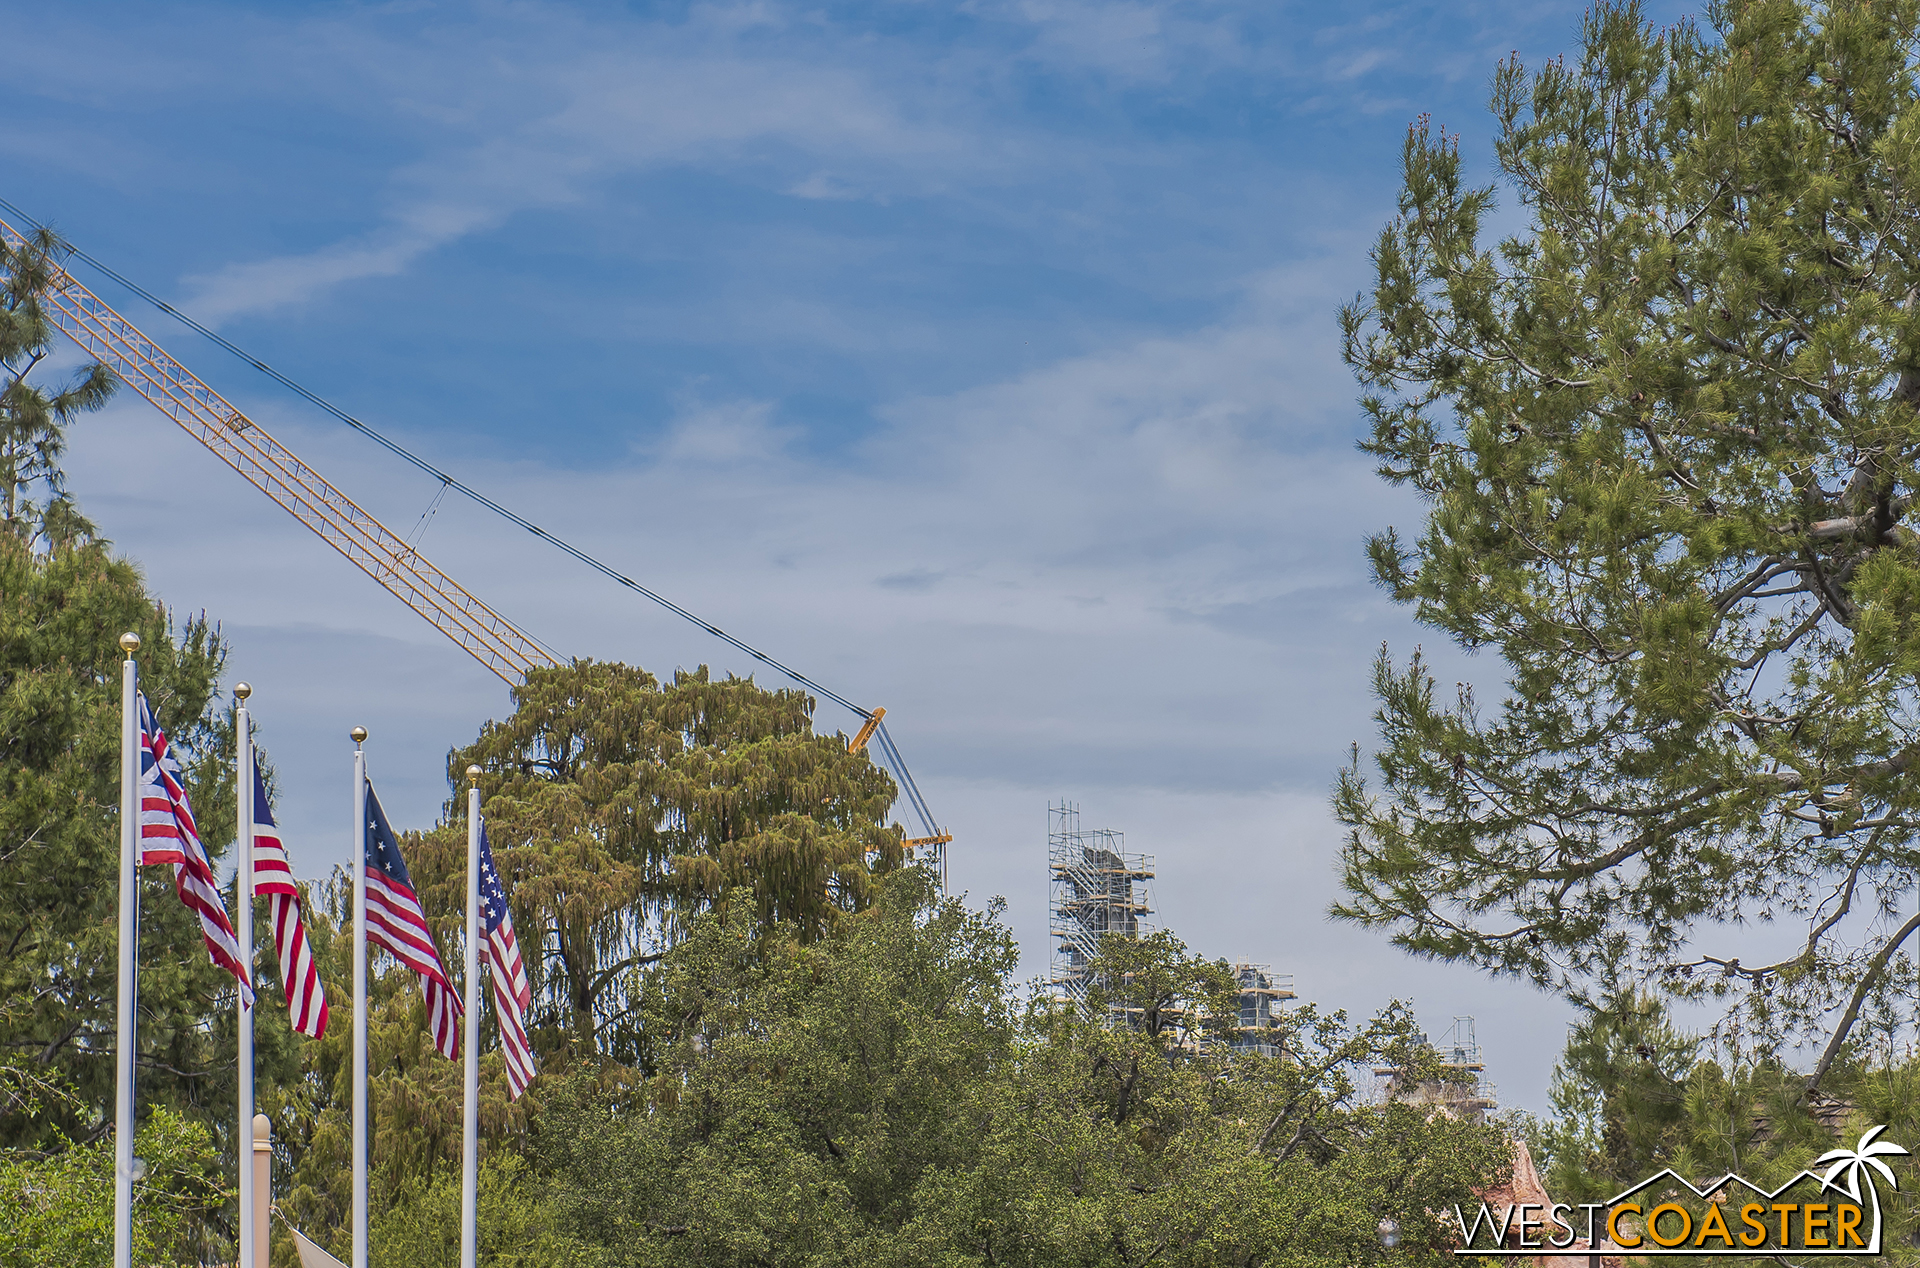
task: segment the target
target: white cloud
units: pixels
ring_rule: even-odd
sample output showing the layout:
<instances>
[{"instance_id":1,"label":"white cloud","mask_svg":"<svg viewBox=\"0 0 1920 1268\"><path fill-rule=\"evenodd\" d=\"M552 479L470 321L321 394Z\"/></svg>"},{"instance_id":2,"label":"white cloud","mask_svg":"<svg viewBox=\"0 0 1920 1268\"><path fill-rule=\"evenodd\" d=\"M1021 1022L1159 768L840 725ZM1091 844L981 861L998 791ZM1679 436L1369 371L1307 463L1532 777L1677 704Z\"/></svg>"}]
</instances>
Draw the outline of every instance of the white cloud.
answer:
<instances>
[{"instance_id":1,"label":"white cloud","mask_svg":"<svg viewBox=\"0 0 1920 1268\"><path fill-rule=\"evenodd\" d=\"M381 84L412 114L443 126L427 154L392 173L387 209L374 226L342 242L188 278L183 306L207 323L314 299L342 283L401 272L421 256L531 209L570 206L610 179L678 164L715 171L767 171L760 179L804 197L846 197L849 175L825 176L820 160L895 190L921 190L1006 161L931 111L907 109L883 67L844 65L795 53L735 48L731 42L771 16L762 5L748 10L702 8L680 26L623 24L531 36L521 48L481 48L456 40L449 45L397 46L355 34L337 34L335 52L368 81ZM797 181L781 173L795 167L813 173Z\"/></svg>"},{"instance_id":2,"label":"white cloud","mask_svg":"<svg viewBox=\"0 0 1920 1268\"><path fill-rule=\"evenodd\" d=\"M420 255L447 240L447 234L387 233L379 235L384 241L336 244L313 253L227 266L214 273L186 279L191 295L185 306L199 319L214 326L240 313L268 311L305 302L339 284L363 279L398 275Z\"/></svg>"},{"instance_id":3,"label":"white cloud","mask_svg":"<svg viewBox=\"0 0 1920 1268\"><path fill-rule=\"evenodd\" d=\"M864 197L858 191L840 181L825 171L815 171L799 182L791 186L787 191L790 196L811 200L849 201Z\"/></svg>"},{"instance_id":4,"label":"white cloud","mask_svg":"<svg viewBox=\"0 0 1920 1268\"><path fill-rule=\"evenodd\" d=\"M1192 27L1176 32L1168 31L1169 6L1140 3L1089 3L1084 0L1018 0L997 9L1001 15L1032 25L1037 33L1031 54L1045 60L1114 73L1130 79L1160 81L1172 74L1168 64L1169 44L1176 42L1181 34L1192 36Z\"/></svg>"},{"instance_id":5,"label":"white cloud","mask_svg":"<svg viewBox=\"0 0 1920 1268\"><path fill-rule=\"evenodd\" d=\"M1081 0L983 0L972 7L995 35L934 50L784 5L695 6L681 22L595 21L563 6L521 5L472 28L456 23L388 36L380 25L321 19L298 27L308 92L332 76L356 93L354 108L405 117L416 154L385 173L385 192L364 227L332 242L187 277L181 305L208 323L311 301L346 283L401 273L425 255L533 210L602 204L607 189L623 178L682 166L807 200L946 198L989 217L1020 214L995 203L1007 186L1048 173L1078 172L1093 199L1113 167L1151 162L1159 142L1104 137L1030 113L1014 121L1000 111L1020 90L1006 81L1008 56L1056 72L1089 71L1156 86L1180 100L1215 73L1260 74L1273 81L1274 109L1348 109L1382 104L1367 85L1432 54L1412 10L1286 35L1299 21L1231 3L1085 3ZM1510 30L1514 6L1500 3L1468 19L1490 30ZM1075 209L1056 205L1045 214L1071 221ZM1460 65L1484 68L1478 49Z\"/></svg>"},{"instance_id":6,"label":"white cloud","mask_svg":"<svg viewBox=\"0 0 1920 1268\"><path fill-rule=\"evenodd\" d=\"M773 403L764 401L735 401L716 404L688 404L670 426L663 444L651 447L660 460L670 465L703 465L762 462L778 458L799 434L796 428L776 426L773 421Z\"/></svg>"},{"instance_id":7,"label":"white cloud","mask_svg":"<svg viewBox=\"0 0 1920 1268\"><path fill-rule=\"evenodd\" d=\"M1331 351L1307 276L1306 317L1267 308L1265 278L1241 318L1179 338L1148 339L956 394L902 401L882 410L883 429L839 466L792 455L793 431L768 401L689 399L663 441L643 447L632 464L571 471L479 450L434 456L543 525L861 700L890 705L911 748L969 777L1051 768L1050 778L1240 790L1322 786L1349 739L1365 738L1364 670L1374 642L1408 630L1360 576L1362 534L1419 508L1378 484L1333 423L1341 406L1322 369ZM431 644L437 636L132 399L74 434L74 484L107 531L152 568L164 594L253 628L281 626ZM570 653L623 657L662 670L706 660L745 671L725 649L453 496L421 540L426 554L531 632ZM353 435L242 397L242 406L398 531L410 531L438 487ZM1341 733L1293 725L1295 703L1339 700Z\"/></svg>"},{"instance_id":8,"label":"white cloud","mask_svg":"<svg viewBox=\"0 0 1920 1268\"><path fill-rule=\"evenodd\" d=\"M888 424L844 466L827 467L786 453L791 433L766 401L689 401L665 440L632 466L571 471L474 452L443 458L469 480L689 606L862 699L893 703L903 735L981 776L1043 759L1074 779L1154 780L1178 787L1192 773L1167 768L1169 739L1186 727L1202 754L1255 753L1212 772L1211 785L1246 789L1293 780L1268 702L1297 691L1278 659L1307 650L1291 603L1378 626L1381 601L1355 578L1359 535L1392 505L1343 442L1325 443L1329 396L1307 370L1325 335L1255 310L1242 320L1180 339L1152 339L951 396L903 401L882 412ZM241 626L297 628L431 645L433 633L132 399L75 431L73 471L87 507L177 602L204 605ZM453 497L423 537L424 552L506 613L564 651L630 659L661 670L706 659L735 668L723 648ZM402 533L412 528L437 487L354 436L249 400L248 411ZM1338 737L1305 777L1317 783L1349 736ZM1239 695L1244 704L1223 715L1214 706ZM1119 724L1144 710L1152 725Z\"/></svg>"}]
</instances>

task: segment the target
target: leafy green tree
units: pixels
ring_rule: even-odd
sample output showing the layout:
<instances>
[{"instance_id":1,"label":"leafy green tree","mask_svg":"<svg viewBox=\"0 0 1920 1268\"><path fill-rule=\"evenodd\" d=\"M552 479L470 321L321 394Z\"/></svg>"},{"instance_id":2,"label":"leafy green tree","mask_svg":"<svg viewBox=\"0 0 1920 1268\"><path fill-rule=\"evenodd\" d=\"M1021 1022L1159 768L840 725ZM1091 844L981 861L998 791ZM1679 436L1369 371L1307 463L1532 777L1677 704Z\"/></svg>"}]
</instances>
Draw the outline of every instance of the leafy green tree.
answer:
<instances>
[{"instance_id":1,"label":"leafy green tree","mask_svg":"<svg viewBox=\"0 0 1920 1268\"><path fill-rule=\"evenodd\" d=\"M1147 941L1110 940L1094 969L1098 979L1125 984L1094 995L1084 1012L1036 1003L1027 1016L1016 1061L989 1095L981 1155L967 1172L930 1188L918 1226L926 1234L948 1228L964 1263L1179 1265L1372 1263L1383 1259L1376 1226L1387 1215L1403 1224L1402 1262L1450 1263L1448 1234L1439 1213L1506 1177L1510 1149L1498 1130L1421 1105L1372 1096L1371 1070L1391 1066L1416 1083L1441 1078L1436 1057L1398 1004L1361 1027L1309 1005L1283 1013L1272 1037L1284 1055L1274 1059L1227 1046L1238 1005L1224 964L1207 962L1165 935ZM1113 1003L1131 995L1127 1024L1110 1024Z\"/></svg>"},{"instance_id":2,"label":"leafy green tree","mask_svg":"<svg viewBox=\"0 0 1920 1268\"><path fill-rule=\"evenodd\" d=\"M111 1141L100 1141L47 1155L0 1152L0 1268L105 1268L111 1262L114 1194L114 1153ZM160 1108L142 1126L135 1144L136 1156L146 1164L146 1174L134 1185L133 1240L135 1263L203 1262L204 1230L217 1207L230 1196L218 1180L219 1157L206 1126Z\"/></svg>"},{"instance_id":3,"label":"leafy green tree","mask_svg":"<svg viewBox=\"0 0 1920 1268\"><path fill-rule=\"evenodd\" d=\"M739 907L764 920L789 920L809 938L866 901L870 870L899 864L902 833L884 822L897 790L888 775L839 737L814 734L811 699L797 690L768 691L743 678L712 679L704 667L663 686L644 670L616 663L578 662L532 673L515 691L516 711L448 760L455 795L446 815L464 869L465 769L481 765L489 834L522 930L547 932L525 946L544 1048L561 1046L635 1065L642 1062L632 989L637 969L656 960L694 910Z\"/></svg>"},{"instance_id":4,"label":"leafy green tree","mask_svg":"<svg viewBox=\"0 0 1920 1268\"><path fill-rule=\"evenodd\" d=\"M1885 1124L1887 1138L1912 1148L1920 1141L1920 1054L1891 1026L1852 1047L1844 1064L1837 1063L1836 1091L1853 1109L1842 1131L1843 1143L1851 1144L1870 1126ZM1912 1159L1895 1163L1902 1182L1897 1192L1881 1191L1881 1203L1888 1222L1892 1261L1904 1268L1920 1263L1920 1184L1916 1185ZM1819 1153L1834 1143L1830 1138L1819 1141ZM1794 1100L1790 1108L1802 1108L1805 1102ZM1775 1105L1789 1098L1776 1095Z\"/></svg>"},{"instance_id":5,"label":"leafy green tree","mask_svg":"<svg viewBox=\"0 0 1920 1268\"><path fill-rule=\"evenodd\" d=\"M1689 1077L1701 1052L1701 1042L1675 1028L1661 1000L1627 985L1607 995L1570 1030L1564 1056L1554 1072L1549 1094L1555 1111L1539 1163L1549 1192L1560 1202L1599 1201L1669 1164L1682 1139Z\"/></svg>"},{"instance_id":6,"label":"leafy green tree","mask_svg":"<svg viewBox=\"0 0 1920 1268\"><path fill-rule=\"evenodd\" d=\"M445 822L428 832L404 834L403 851L456 985L464 926L466 768L481 764L490 838L510 893L536 993L535 1039L550 1073L575 1056L592 1060L595 1082L618 1088L644 1077L654 1045L672 1040L644 1024L635 1004L648 988L645 973L700 909L724 909L752 927L787 920L803 939L821 936L837 916L866 905L872 872L900 861L900 832L881 823L894 791L889 778L839 738L811 733L811 701L798 692L768 692L741 678L713 682L704 670L681 674L665 689L643 671L622 665L583 662L533 674L516 692L516 712L448 759L457 790ZM301 1046L299 1076L261 1098L276 1119L286 1212L310 1237L343 1251L350 1217L351 1032L349 890L338 874L309 909L312 937L333 1012L327 1037ZM413 974L377 958L370 1003L373 1209L396 1210L433 1197L458 1167L459 1065L436 1056L427 1039L423 1004ZM517 1104L508 1101L490 996L483 992L482 1153L506 1161L524 1147L541 1089ZM430 1221L407 1223L409 1238L436 1236Z\"/></svg>"},{"instance_id":7,"label":"leafy green tree","mask_svg":"<svg viewBox=\"0 0 1920 1268\"><path fill-rule=\"evenodd\" d=\"M892 1241L910 1218L914 1188L926 1176L967 1166L980 1130L971 1101L983 1079L1010 1057L1015 1019L1004 992L1018 953L1005 927L952 901L936 904L925 876L908 871L880 886L879 901L857 918L836 922L809 943L793 925L758 926L742 908L697 918L688 938L651 971L641 996L642 1024L656 1036L657 1072L644 1081L606 1087L585 1074L550 1092L540 1128L544 1163L557 1174L556 1198L570 1228L615 1263L871 1262L896 1256Z\"/></svg>"},{"instance_id":8,"label":"leafy green tree","mask_svg":"<svg viewBox=\"0 0 1920 1268\"><path fill-rule=\"evenodd\" d=\"M1820 1092L1809 1094L1805 1074L1786 1063L1764 1032L1757 1043L1738 1018L1724 1020L1705 1036L1689 1035L1676 1026L1658 999L1626 986L1575 1025L1553 1080L1554 1117L1531 1126L1544 1145L1541 1156L1547 1190L1560 1202L1602 1201L1667 1166L1697 1180L1736 1172L1767 1189L1783 1185L1836 1145L1849 1145L1875 1126L1885 1126L1887 1138L1904 1144L1920 1138L1920 1064L1910 1047L1885 1030L1865 1038L1831 1068ZM1884 1254L1895 1265L1920 1264L1920 1212L1910 1192L1910 1160L1895 1160L1903 1188L1888 1187L1880 1194L1888 1228Z\"/></svg>"},{"instance_id":9,"label":"leafy green tree","mask_svg":"<svg viewBox=\"0 0 1920 1268\"><path fill-rule=\"evenodd\" d=\"M1379 786L1354 765L1340 780L1335 807L1349 829L1341 916L1387 930L1405 949L1531 980L1591 1002L1621 968L1679 996L1746 999L1756 1028L1825 1042L1816 1078L1833 1066L1861 1009L1912 992L1911 912L1919 870L1920 540L1906 522L1920 478L1920 84L1920 7L1910 0L1729 0L1709 6L1710 27L1646 25L1639 6L1611 0L1589 11L1576 53L1531 72L1509 61L1493 79L1499 185L1472 185L1458 139L1420 122L1408 134L1399 211L1378 240L1374 289L1343 312L1347 358L1362 383L1381 474L1429 499L1427 523L1415 539L1384 532L1368 548L1379 583L1464 649L1497 651L1507 680L1503 699L1442 698L1423 659L1378 662ZM1806 922L1800 948L1772 962L1741 959L1740 922ZM1493 243L1488 225L1504 192L1517 231Z\"/></svg>"},{"instance_id":10,"label":"leafy green tree","mask_svg":"<svg viewBox=\"0 0 1920 1268\"><path fill-rule=\"evenodd\" d=\"M1502 1175L1509 1153L1497 1130L1407 1104L1375 1104L1358 1081L1372 1062L1430 1066L1402 1009L1357 1029L1308 1007L1286 1018L1284 1060L1237 1052L1217 1040L1234 1017L1222 970L1167 937L1119 946L1096 975L1115 986L1084 1012L1040 1000L1018 1011L1008 996L1016 949L996 912L970 913L911 869L877 882L872 906L805 939L789 924L757 928L737 911L696 918L689 937L650 971L642 1016L661 1041L658 1070L644 1082L608 1087L582 1075L550 1091L536 1134L563 1225L604 1265L1084 1265L1093 1266L1366 1263L1382 1259L1375 1226L1389 1212L1410 1228L1402 1260L1449 1263L1436 1213Z\"/></svg>"},{"instance_id":11,"label":"leafy green tree","mask_svg":"<svg viewBox=\"0 0 1920 1268\"><path fill-rule=\"evenodd\" d=\"M351 880L338 868L326 883L313 886L305 908L309 938L329 1004L329 1025L324 1038L299 1044L297 1072L262 1082L257 1103L274 1124L276 1199L287 1218L307 1236L344 1258L350 1250L352 1197L352 990ZM446 1060L434 1048L417 976L378 949L370 957L368 1023L370 1134L369 1210L384 1213L395 1238L437 1237L441 1190L452 1178L454 1208L458 1207L463 1062ZM479 1122L482 1162L506 1167L525 1144L531 1101L511 1102L496 1037L483 1032ZM419 834L407 834L401 846L417 883L443 890L445 858L423 849ZM457 905L426 903L428 911L446 914L436 939L457 989L462 983L463 961L450 927L464 921ZM276 1228L275 1254L293 1254L290 1236ZM509 1223L517 1218L510 1203L500 1217ZM464 846L458 864L464 874Z\"/></svg>"},{"instance_id":12,"label":"leafy green tree","mask_svg":"<svg viewBox=\"0 0 1920 1268\"><path fill-rule=\"evenodd\" d=\"M25 1177L62 1177L54 1187L95 1175L113 1125L119 840L120 633L139 633L142 688L185 763L204 838L218 861L232 844L232 720L215 697L226 648L205 615L178 622L147 591L135 566L114 556L77 508L59 469L67 427L108 399L118 384L104 365L87 365L64 387L49 391L35 375L52 351L44 297L60 275L61 243L40 232L20 247L0 249L0 648L0 953L0 1062L15 1076L1 1081L38 1093L0 1100L0 1143ZM197 922L175 896L169 868L150 868L139 878L137 1113L141 1120L193 1128L234 1167L235 1024L233 980L207 960ZM193 1258L228 1254L236 1212L205 1201L177 1212ZM281 1014L264 1009L256 1026L258 1070L269 1082L292 1073L296 1043ZM65 1236L68 1208L55 1203L23 1238Z\"/></svg>"},{"instance_id":13,"label":"leafy green tree","mask_svg":"<svg viewBox=\"0 0 1920 1268\"><path fill-rule=\"evenodd\" d=\"M489 1159L479 1167L475 1225L479 1260L493 1268L556 1268L582 1260L581 1249L560 1232L543 1184L520 1156L508 1154ZM368 1230L374 1268L460 1268L462 1196L459 1172L448 1168L436 1174L429 1185L405 1189L393 1204L381 1208Z\"/></svg>"},{"instance_id":14,"label":"leafy green tree","mask_svg":"<svg viewBox=\"0 0 1920 1268\"><path fill-rule=\"evenodd\" d=\"M1227 964L1189 955L1185 944L1169 930L1156 930L1137 937L1108 936L1102 940L1099 955L1089 969L1089 987L1085 1003L1086 1015L1138 1031L1157 1043L1179 1050L1228 1041L1238 1022L1238 996L1235 980Z\"/></svg>"}]
</instances>

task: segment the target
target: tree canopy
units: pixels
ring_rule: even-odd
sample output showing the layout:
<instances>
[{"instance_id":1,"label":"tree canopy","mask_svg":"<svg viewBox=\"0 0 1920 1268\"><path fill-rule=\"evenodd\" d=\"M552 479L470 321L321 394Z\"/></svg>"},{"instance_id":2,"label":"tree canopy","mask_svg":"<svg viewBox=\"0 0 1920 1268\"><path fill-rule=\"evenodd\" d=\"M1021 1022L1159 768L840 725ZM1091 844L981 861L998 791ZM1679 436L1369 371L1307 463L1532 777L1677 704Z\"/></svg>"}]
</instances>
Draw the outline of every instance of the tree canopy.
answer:
<instances>
[{"instance_id":1,"label":"tree canopy","mask_svg":"<svg viewBox=\"0 0 1920 1268\"><path fill-rule=\"evenodd\" d=\"M769 691L744 678L714 679L704 666L661 684L650 672L623 664L585 661L531 672L515 691L516 711L449 756L450 783L463 791L469 765L480 765L488 829L522 929L548 931L528 952L540 1026L585 1053L640 1064L634 1020L636 969L657 959L694 911L742 905L758 919L789 921L807 937L817 936L837 914L864 906L871 872L900 865L902 832L884 820L897 792L890 776L840 737L814 733L811 698L796 690ZM464 867L464 791L447 805L450 835L428 846L450 851L447 876Z\"/></svg>"},{"instance_id":2,"label":"tree canopy","mask_svg":"<svg viewBox=\"0 0 1920 1268\"><path fill-rule=\"evenodd\" d=\"M1420 121L1407 136L1399 211L1378 239L1374 288L1343 311L1347 359L1363 385L1380 474L1428 499L1426 525L1411 538L1386 530L1368 546L1377 579L1423 623L1469 650L1499 654L1504 696L1442 695L1422 657L1378 662L1378 784L1356 765L1341 778L1335 807L1349 829L1341 916L1385 929L1409 951L1471 963L1595 1000L1624 973L1681 996L1727 995L1750 1010L1751 1033L1822 1039L1826 1070L1861 1012L1912 995L1911 911L1920 864L1920 537L1908 524L1920 475L1920 11L1912 0L1729 0L1709 7L1709 25L1648 26L1637 4L1601 3L1586 15L1577 52L1532 71L1510 60L1493 77L1497 183L1475 185L1458 137ZM1740 926L1775 921L1807 928L1785 953Z\"/></svg>"},{"instance_id":3,"label":"tree canopy","mask_svg":"<svg viewBox=\"0 0 1920 1268\"><path fill-rule=\"evenodd\" d=\"M740 910L698 917L687 940L651 971L643 1023L661 1038L657 1070L648 1080L614 1087L579 1077L549 1092L535 1146L559 1226L588 1261L606 1265L1085 1265L1091 1268L1381 1262L1376 1223L1393 1213L1409 1231L1395 1262L1451 1263L1440 1212L1505 1176L1510 1147L1497 1128L1370 1096L1370 1067L1431 1062L1402 1008L1358 1026L1308 1006L1285 1014L1274 1038L1286 1055L1273 1058L1220 1043L1237 1001L1220 989L1227 969L1190 954L1175 937L1112 941L1121 958L1093 966L1099 979L1135 984L1083 1011L1037 997L1020 1004L1009 989L1017 950L997 911L969 912L912 868L877 881L874 904L808 941L789 923L756 930ZM1111 1026L1109 1005L1159 1013L1160 1025Z\"/></svg>"},{"instance_id":4,"label":"tree canopy","mask_svg":"<svg viewBox=\"0 0 1920 1268\"><path fill-rule=\"evenodd\" d=\"M1824 1152L1881 1128L1888 1139L1905 1143L1920 1134L1920 1059L1892 1028L1878 1027L1851 1045L1817 1090L1765 1034L1754 1036L1735 1016L1700 1036L1685 1033L1660 997L1626 984L1608 992L1571 1027L1563 1059L1553 1072L1551 1118L1524 1122L1549 1194L1567 1203L1604 1201L1666 1166L1683 1176L1712 1177L1735 1172L1770 1189L1787 1183ZM1887 1228L1883 1254L1891 1265L1920 1263L1920 1205L1911 1192L1887 1189L1879 1194ZM1682 1203L1703 1216L1704 1205L1681 1193Z\"/></svg>"},{"instance_id":5,"label":"tree canopy","mask_svg":"<svg viewBox=\"0 0 1920 1268\"><path fill-rule=\"evenodd\" d=\"M0 1152L0 1268L39 1268L110 1263L113 1238L114 1153L111 1140L100 1140L43 1157ZM156 1109L142 1125L134 1147L148 1169L134 1187L134 1257L136 1263L203 1262L204 1238L198 1235L230 1194L219 1178L222 1168L207 1127L167 1108Z\"/></svg>"},{"instance_id":6,"label":"tree canopy","mask_svg":"<svg viewBox=\"0 0 1920 1268\"><path fill-rule=\"evenodd\" d=\"M1239 1265L1378 1261L1377 1222L1386 1213L1403 1220L1416 1262L1448 1263L1440 1211L1504 1175L1509 1146L1498 1128L1374 1098L1371 1070L1384 1062L1424 1078L1435 1059L1400 1006L1358 1026L1309 1006L1286 1014L1271 1036L1280 1058L1231 1048L1237 1005L1226 966L1191 954L1172 934L1118 941L1094 968L1115 990L1079 1011L1026 995L1012 979L1018 951L997 905L978 912L940 894L924 870L902 869L871 881L868 904L814 931L734 905L689 915L681 938L637 973L635 1027L649 1038L644 1069L588 1060L556 1061L522 1102L508 1103L497 1052L482 1057L480 1239L489 1261L550 1265L931 1264ZM458 1262L458 1066L433 1054L412 974L394 967L372 982L374 1264L453 1268ZM347 1012L338 1010L327 1040L303 1045L307 1072L262 1100L286 1160L280 1204L299 1227L343 1253L348 1237ZM348 940L336 934L344 891L334 882L315 921L330 984L346 973ZM1114 1010L1131 1011L1139 1025L1111 1027Z\"/></svg>"}]
</instances>

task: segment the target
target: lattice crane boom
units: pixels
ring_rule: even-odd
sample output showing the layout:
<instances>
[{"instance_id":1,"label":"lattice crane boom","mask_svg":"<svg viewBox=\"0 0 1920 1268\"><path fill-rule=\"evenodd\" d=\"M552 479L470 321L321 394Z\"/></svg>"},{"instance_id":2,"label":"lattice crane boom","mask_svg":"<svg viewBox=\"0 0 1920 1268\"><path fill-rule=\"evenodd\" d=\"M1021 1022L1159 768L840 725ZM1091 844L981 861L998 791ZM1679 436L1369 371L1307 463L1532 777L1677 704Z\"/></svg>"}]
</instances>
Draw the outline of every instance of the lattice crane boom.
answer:
<instances>
[{"instance_id":1,"label":"lattice crane boom","mask_svg":"<svg viewBox=\"0 0 1920 1268\"><path fill-rule=\"evenodd\" d=\"M519 685L529 670L558 663L538 643L438 569L407 542L337 489L70 275L61 272L52 291L48 319L90 355L113 368L121 378L229 466L508 684ZM9 224L0 220L0 235L15 248L24 240Z\"/></svg>"}]
</instances>

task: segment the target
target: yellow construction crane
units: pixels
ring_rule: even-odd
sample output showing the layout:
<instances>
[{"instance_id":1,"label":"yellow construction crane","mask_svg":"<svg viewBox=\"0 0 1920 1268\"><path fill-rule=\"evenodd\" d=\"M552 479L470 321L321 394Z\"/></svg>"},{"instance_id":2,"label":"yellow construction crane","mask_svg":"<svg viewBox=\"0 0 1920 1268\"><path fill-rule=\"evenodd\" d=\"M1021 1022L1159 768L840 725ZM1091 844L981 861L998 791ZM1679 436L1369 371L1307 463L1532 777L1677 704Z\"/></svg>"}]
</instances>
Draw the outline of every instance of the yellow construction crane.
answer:
<instances>
[{"instance_id":1,"label":"yellow construction crane","mask_svg":"<svg viewBox=\"0 0 1920 1268\"><path fill-rule=\"evenodd\" d=\"M946 884L945 855L942 847L953 840L951 833L937 832L929 836L903 838L902 845L908 858L914 858L916 850L927 850L926 857L940 866L942 886ZM848 752L857 752L865 747L881 727L887 711L883 706L876 706L848 745Z\"/></svg>"},{"instance_id":2,"label":"yellow construction crane","mask_svg":"<svg viewBox=\"0 0 1920 1268\"><path fill-rule=\"evenodd\" d=\"M62 269L51 286L47 319L242 476L509 685L520 685L530 670L559 664L538 642L444 574L413 547L309 467L256 423L187 369L128 320ZM848 750L861 751L876 734L909 799L930 835L903 841L908 850L922 849L938 865L944 886L949 834L938 826L882 723L886 709L865 710L785 666L431 467L442 479L616 581L660 603L722 639L856 711L864 721ZM255 360L252 364L343 418L348 417ZM0 238L15 250L26 244L21 233L0 219ZM424 467L424 462L382 439L383 444Z\"/></svg>"},{"instance_id":3,"label":"yellow construction crane","mask_svg":"<svg viewBox=\"0 0 1920 1268\"><path fill-rule=\"evenodd\" d=\"M530 669L553 666L558 662L533 639L444 574L414 548L317 473L64 270L52 286L47 319L183 428L186 432L507 683L518 686ZM23 246L23 238L12 226L0 220L0 234L12 248Z\"/></svg>"}]
</instances>

